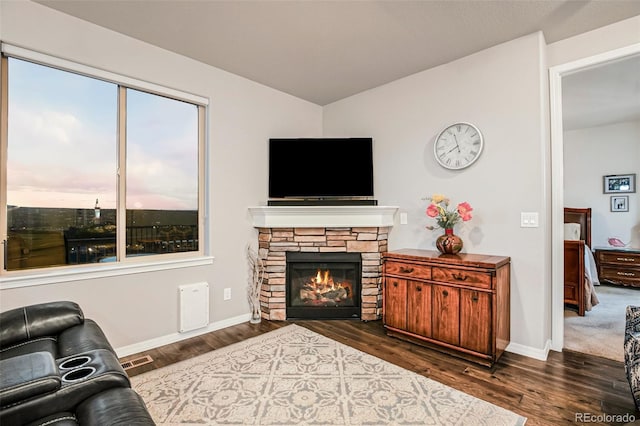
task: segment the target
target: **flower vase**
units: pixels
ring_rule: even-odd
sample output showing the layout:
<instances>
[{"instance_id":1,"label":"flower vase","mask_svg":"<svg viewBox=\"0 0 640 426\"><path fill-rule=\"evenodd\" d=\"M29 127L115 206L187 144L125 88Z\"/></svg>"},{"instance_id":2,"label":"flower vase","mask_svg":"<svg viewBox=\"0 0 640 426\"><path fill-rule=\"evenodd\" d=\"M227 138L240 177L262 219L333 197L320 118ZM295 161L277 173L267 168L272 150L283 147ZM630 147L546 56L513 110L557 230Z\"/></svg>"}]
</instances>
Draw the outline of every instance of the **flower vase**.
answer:
<instances>
[{"instance_id":1,"label":"flower vase","mask_svg":"<svg viewBox=\"0 0 640 426\"><path fill-rule=\"evenodd\" d=\"M463 246L463 242L461 238L453 234L453 228L446 228L445 233L437 238L436 242L436 246L439 251L444 254L456 254L461 251Z\"/></svg>"}]
</instances>

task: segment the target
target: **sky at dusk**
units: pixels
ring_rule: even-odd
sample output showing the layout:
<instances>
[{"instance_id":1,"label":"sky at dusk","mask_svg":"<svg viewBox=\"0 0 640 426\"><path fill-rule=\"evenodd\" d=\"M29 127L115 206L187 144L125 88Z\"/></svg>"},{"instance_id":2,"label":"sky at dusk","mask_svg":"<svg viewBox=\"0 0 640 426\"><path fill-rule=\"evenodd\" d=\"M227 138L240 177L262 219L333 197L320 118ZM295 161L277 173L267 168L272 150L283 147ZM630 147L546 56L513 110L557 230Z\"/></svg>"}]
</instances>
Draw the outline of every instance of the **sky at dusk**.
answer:
<instances>
[{"instance_id":1,"label":"sky at dusk","mask_svg":"<svg viewBox=\"0 0 640 426\"><path fill-rule=\"evenodd\" d=\"M7 188L8 204L26 207L93 208L97 198L102 208L116 208L117 138L117 85L11 58L9 62L9 114ZM127 209L197 210L198 173L197 106L186 103L130 89L127 94Z\"/></svg>"}]
</instances>

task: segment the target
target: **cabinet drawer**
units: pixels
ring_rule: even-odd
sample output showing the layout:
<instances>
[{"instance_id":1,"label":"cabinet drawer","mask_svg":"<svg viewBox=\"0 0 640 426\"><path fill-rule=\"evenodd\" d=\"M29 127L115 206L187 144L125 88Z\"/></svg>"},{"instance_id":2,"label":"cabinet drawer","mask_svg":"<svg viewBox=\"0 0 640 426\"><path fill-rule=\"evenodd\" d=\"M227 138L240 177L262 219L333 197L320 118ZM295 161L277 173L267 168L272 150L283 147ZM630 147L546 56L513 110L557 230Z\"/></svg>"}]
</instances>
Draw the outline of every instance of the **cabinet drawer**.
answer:
<instances>
[{"instance_id":1,"label":"cabinet drawer","mask_svg":"<svg viewBox=\"0 0 640 426\"><path fill-rule=\"evenodd\" d=\"M624 282L633 283L633 286L640 285L640 269L630 269L618 267L614 267L602 266L601 269L599 278L602 280L610 280L616 282Z\"/></svg>"},{"instance_id":2,"label":"cabinet drawer","mask_svg":"<svg viewBox=\"0 0 640 426\"><path fill-rule=\"evenodd\" d=\"M418 265L400 262L390 261L385 264L385 273L391 275L403 276L408 278L429 279L431 278L431 266Z\"/></svg>"},{"instance_id":3,"label":"cabinet drawer","mask_svg":"<svg viewBox=\"0 0 640 426\"><path fill-rule=\"evenodd\" d=\"M598 260L602 265L607 264L623 265L634 266L634 265L640 267L640 254L636 253L612 252L602 251L598 251Z\"/></svg>"},{"instance_id":4,"label":"cabinet drawer","mask_svg":"<svg viewBox=\"0 0 640 426\"><path fill-rule=\"evenodd\" d=\"M432 274L432 280L441 282L461 284L490 289L492 285L492 277L490 273L477 271L473 271L451 268L433 267Z\"/></svg>"}]
</instances>

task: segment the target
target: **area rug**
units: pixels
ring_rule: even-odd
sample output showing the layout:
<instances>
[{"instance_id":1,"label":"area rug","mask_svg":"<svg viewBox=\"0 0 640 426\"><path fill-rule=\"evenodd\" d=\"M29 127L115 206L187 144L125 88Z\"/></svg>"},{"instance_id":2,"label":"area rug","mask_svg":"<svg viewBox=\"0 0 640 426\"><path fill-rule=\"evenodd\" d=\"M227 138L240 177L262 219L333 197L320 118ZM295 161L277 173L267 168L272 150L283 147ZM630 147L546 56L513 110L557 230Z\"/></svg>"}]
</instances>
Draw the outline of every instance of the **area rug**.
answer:
<instances>
[{"instance_id":1,"label":"area rug","mask_svg":"<svg viewBox=\"0 0 640 426\"><path fill-rule=\"evenodd\" d=\"M505 409L471 396L335 341L297 325L289 325L257 337L163 368L132 377L132 386L143 398L153 419L160 425L192 424L293 425L523 425L527 419Z\"/></svg>"},{"instance_id":2,"label":"area rug","mask_svg":"<svg viewBox=\"0 0 640 426\"><path fill-rule=\"evenodd\" d=\"M573 310L565 309L564 336L564 348L575 351L598 356L622 362L624 358L623 346L625 323L625 310L627 305L640 301L640 289L606 285L595 286L600 303L593 307L591 311L585 312L585 316L581 317Z\"/></svg>"}]
</instances>

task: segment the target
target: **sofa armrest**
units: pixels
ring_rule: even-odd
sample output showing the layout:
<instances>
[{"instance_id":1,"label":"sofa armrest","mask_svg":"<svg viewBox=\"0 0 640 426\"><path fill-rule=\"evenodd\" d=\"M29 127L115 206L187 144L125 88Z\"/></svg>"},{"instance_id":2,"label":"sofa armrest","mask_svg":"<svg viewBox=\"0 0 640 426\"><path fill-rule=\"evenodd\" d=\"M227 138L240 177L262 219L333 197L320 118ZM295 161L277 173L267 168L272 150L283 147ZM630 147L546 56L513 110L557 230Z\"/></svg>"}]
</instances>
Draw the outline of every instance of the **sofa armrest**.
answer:
<instances>
[{"instance_id":1,"label":"sofa armrest","mask_svg":"<svg viewBox=\"0 0 640 426\"><path fill-rule=\"evenodd\" d=\"M61 387L61 378L55 361L52 355L47 352L36 352L28 354L14 357L6 359L0 360L0 410L37 396L55 392Z\"/></svg>"},{"instance_id":2,"label":"sofa armrest","mask_svg":"<svg viewBox=\"0 0 640 426\"><path fill-rule=\"evenodd\" d=\"M640 411L640 306L627 306L626 311L626 322L624 340L624 357L625 373L629 382L631 392L636 406Z\"/></svg>"},{"instance_id":3,"label":"sofa armrest","mask_svg":"<svg viewBox=\"0 0 640 426\"><path fill-rule=\"evenodd\" d=\"M73 302L65 301L58 301L32 305L15 309L0 313L0 348L43 336L55 336L66 329L83 323L84 319L83 313L79 305Z\"/></svg>"},{"instance_id":4,"label":"sofa armrest","mask_svg":"<svg viewBox=\"0 0 640 426\"><path fill-rule=\"evenodd\" d=\"M81 327L71 327L65 330L58 335L58 357L65 357L80 353L99 349L104 349L108 350L114 354L116 353L103 331L96 322L90 319L85 319Z\"/></svg>"},{"instance_id":5,"label":"sofa armrest","mask_svg":"<svg viewBox=\"0 0 640 426\"><path fill-rule=\"evenodd\" d=\"M625 318L625 335L632 333L640 333L640 306L632 306L630 305L626 307Z\"/></svg>"},{"instance_id":6,"label":"sofa armrest","mask_svg":"<svg viewBox=\"0 0 640 426\"><path fill-rule=\"evenodd\" d=\"M104 425L108 424L111 426L154 426L155 423L151 417L143 400L132 388L113 388L97 394L87 399L80 404L76 410L76 416L80 425Z\"/></svg>"}]
</instances>

